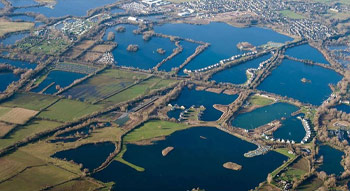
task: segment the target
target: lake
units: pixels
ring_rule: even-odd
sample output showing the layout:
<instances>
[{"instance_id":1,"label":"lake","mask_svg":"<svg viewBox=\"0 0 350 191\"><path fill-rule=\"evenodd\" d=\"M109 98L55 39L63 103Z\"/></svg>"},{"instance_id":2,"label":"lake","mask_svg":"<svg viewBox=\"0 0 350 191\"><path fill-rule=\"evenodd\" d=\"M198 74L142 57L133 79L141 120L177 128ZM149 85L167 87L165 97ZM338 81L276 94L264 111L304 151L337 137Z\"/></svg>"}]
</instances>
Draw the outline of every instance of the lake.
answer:
<instances>
[{"instance_id":1,"label":"lake","mask_svg":"<svg viewBox=\"0 0 350 191\"><path fill-rule=\"evenodd\" d=\"M0 43L2 43L4 45L13 45L18 41L23 39L28 36L29 36L30 32L20 32L22 33L18 33L12 34L7 37L3 39L0 39Z\"/></svg>"},{"instance_id":2,"label":"lake","mask_svg":"<svg viewBox=\"0 0 350 191\"><path fill-rule=\"evenodd\" d=\"M260 63L267 60L271 57L271 53L266 55L262 56L244 63L237 65L234 66L228 69L226 69L217 73L212 76L211 80L215 80L216 82L220 82L227 83L225 82L236 84L242 84L246 82L247 80L246 70L250 68L258 68Z\"/></svg>"},{"instance_id":3,"label":"lake","mask_svg":"<svg viewBox=\"0 0 350 191\"><path fill-rule=\"evenodd\" d=\"M204 121L214 121L218 120L221 116L222 112L218 110L213 107L214 104L220 104L227 105L235 101L238 96L239 95L233 95L219 94L211 92L205 91L198 91L194 89L191 90L187 88L184 88L181 92L177 99L171 101L170 104L174 105L176 104L180 106L184 106L187 108L189 108L194 105L194 106L199 107L202 105L206 108L202 115L200 119ZM179 116L179 111L178 110L174 110L167 113L169 117L174 117L178 114ZM178 116L177 116L178 119L180 117Z\"/></svg>"},{"instance_id":4,"label":"lake","mask_svg":"<svg viewBox=\"0 0 350 191\"><path fill-rule=\"evenodd\" d=\"M88 0L90 1L82 0L57 0L55 5L52 7L47 6L35 7L16 9L15 12L34 12L42 14L47 17L61 17L69 15L76 16L83 16L87 15L87 11L94 8L101 7L105 5L114 3L117 1L115 0Z\"/></svg>"},{"instance_id":5,"label":"lake","mask_svg":"<svg viewBox=\"0 0 350 191\"><path fill-rule=\"evenodd\" d=\"M326 64L330 64L329 63L326 59L321 52L320 52L315 48L314 48L308 44L304 44L304 45L297 46L286 50L285 54L296 58L301 59L311 60L315 62Z\"/></svg>"},{"instance_id":6,"label":"lake","mask_svg":"<svg viewBox=\"0 0 350 191\"><path fill-rule=\"evenodd\" d=\"M54 82L54 85L51 86L43 93L52 94L57 92L56 87L56 85L58 85L62 88L63 88L69 85L74 82L74 80L80 79L81 78L85 76L85 74L76 73L63 71L56 70L52 70L54 71L51 71L44 81L39 84L39 86L32 90L35 92L39 92L41 91L49 85Z\"/></svg>"},{"instance_id":7,"label":"lake","mask_svg":"<svg viewBox=\"0 0 350 191\"><path fill-rule=\"evenodd\" d=\"M17 60L14 60L3 58L0 57L0 63L4 63L9 64L16 67L20 68L24 68L33 69L38 65L29 62Z\"/></svg>"},{"instance_id":8,"label":"lake","mask_svg":"<svg viewBox=\"0 0 350 191\"><path fill-rule=\"evenodd\" d=\"M344 153L327 145L322 145L320 147L318 155L321 156L323 156L324 160L322 165L319 167L318 171L323 171L327 173L328 175L333 174L340 175L344 170L340 163L342 159L342 155L344 155Z\"/></svg>"},{"instance_id":9,"label":"lake","mask_svg":"<svg viewBox=\"0 0 350 191\"><path fill-rule=\"evenodd\" d=\"M183 48L183 50L182 52L178 54L170 60L166 61L159 69L159 70L163 70L168 72L172 70L173 68L178 67L190 56L194 53L199 44L194 43L186 41L181 41L180 44Z\"/></svg>"},{"instance_id":10,"label":"lake","mask_svg":"<svg viewBox=\"0 0 350 191\"><path fill-rule=\"evenodd\" d=\"M299 108L293 105L286 103L276 103L274 104L258 108L250 112L248 112L240 114L233 119L231 123L234 127L238 127L246 129L254 129L258 127L266 124L274 120L279 120L283 117L288 118L291 114L299 109Z\"/></svg>"},{"instance_id":11,"label":"lake","mask_svg":"<svg viewBox=\"0 0 350 191\"><path fill-rule=\"evenodd\" d=\"M302 124L301 120L297 119L297 118L295 115L294 117L290 116L284 120L282 120L282 126L272 134L275 139L281 138L279 139L289 140L293 140L296 142L301 142L304 137L306 133L306 132Z\"/></svg>"},{"instance_id":12,"label":"lake","mask_svg":"<svg viewBox=\"0 0 350 191\"><path fill-rule=\"evenodd\" d=\"M272 72L258 87L258 89L297 99L302 102L310 103L314 105L319 105L325 100L329 97L332 92L328 85L329 83L335 84L342 79L342 76L332 70L326 69L319 66L308 65L303 63L290 60L283 60L282 64L274 70ZM311 81L305 83L300 80L304 78Z\"/></svg>"},{"instance_id":13,"label":"lake","mask_svg":"<svg viewBox=\"0 0 350 191\"><path fill-rule=\"evenodd\" d=\"M255 27L245 28L240 28L234 27L225 23L213 22L206 25L178 24L167 24L155 27L155 32L189 38L199 41L207 42L211 44L208 48L188 64L185 68L192 70L202 68L216 63L223 59L225 59L238 54L242 54L243 52L239 50L236 46L239 42L246 41L256 46L259 46L265 44L270 41L277 42L281 42L292 41L293 39L284 35L278 33L272 30Z\"/></svg>"},{"instance_id":14,"label":"lake","mask_svg":"<svg viewBox=\"0 0 350 191\"><path fill-rule=\"evenodd\" d=\"M83 164L83 168L87 168L91 171L96 168L100 166L115 149L115 145L113 143L109 142L104 142L106 143L91 144L87 144L79 147L75 149L66 150L64 151L58 152L52 156L51 157L62 159L66 159L67 161L72 160L76 163L81 164L79 163Z\"/></svg>"},{"instance_id":15,"label":"lake","mask_svg":"<svg viewBox=\"0 0 350 191\"><path fill-rule=\"evenodd\" d=\"M145 146L131 145L127 145L127 150L123 158L132 163L145 168L145 171L139 172L130 167L116 161L114 161L105 169L93 175L93 177L104 182L114 181L116 184L114 190L127 191L147 190L158 191L163 191L165 187L169 191L190 190L198 187L207 191L229 191L233 190L238 191L245 191L253 188L266 179L268 173L272 171L283 163L288 158L275 152L270 152L264 155L252 158L245 158L243 154L258 147L212 127L198 127L190 129L176 132L171 135L165 140L159 141L152 145ZM243 166L241 171L236 171L225 169L222 165L226 162L234 162ZM166 157L162 157L161 150L169 146L173 146L174 150L169 153Z\"/></svg>"},{"instance_id":16,"label":"lake","mask_svg":"<svg viewBox=\"0 0 350 191\"><path fill-rule=\"evenodd\" d=\"M165 58L171 54L173 49L176 48L174 43L169 40L171 39L165 38L153 37L148 41L143 40L142 35L137 35L132 32L139 27L136 25L117 25L119 26L124 26L126 30L125 32L121 32L119 33L115 31L115 27L108 28L106 31L106 35L104 36L104 40L107 40L107 36L109 32L115 32L115 39L114 41L118 43L118 47L113 50L112 52L116 61L118 65L133 67L143 69L149 69L155 66ZM127 51L127 47L131 44L135 44L139 46L139 50L135 52L131 52ZM163 48L166 52L163 54L156 53L158 48Z\"/></svg>"},{"instance_id":17,"label":"lake","mask_svg":"<svg viewBox=\"0 0 350 191\"><path fill-rule=\"evenodd\" d=\"M6 91L7 86L14 81L16 81L20 79L20 77L9 72L5 72L7 73L0 73L0 81L1 81L0 86L0 90L2 93L5 89Z\"/></svg>"},{"instance_id":18,"label":"lake","mask_svg":"<svg viewBox=\"0 0 350 191\"><path fill-rule=\"evenodd\" d=\"M339 104L341 105L337 105L335 108L339 111L342 111L348 113L350 113L350 106L346 104Z\"/></svg>"}]
</instances>

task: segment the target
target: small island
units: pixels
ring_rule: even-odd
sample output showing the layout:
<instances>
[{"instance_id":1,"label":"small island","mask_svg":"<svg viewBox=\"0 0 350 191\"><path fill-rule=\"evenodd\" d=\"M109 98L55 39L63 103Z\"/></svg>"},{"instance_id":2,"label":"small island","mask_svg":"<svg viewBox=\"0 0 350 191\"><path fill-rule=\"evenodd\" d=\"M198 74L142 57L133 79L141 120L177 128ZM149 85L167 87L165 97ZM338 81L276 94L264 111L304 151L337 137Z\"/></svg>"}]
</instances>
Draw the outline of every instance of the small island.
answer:
<instances>
[{"instance_id":1,"label":"small island","mask_svg":"<svg viewBox=\"0 0 350 191\"><path fill-rule=\"evenodd\" d=\"M162 48L158 48L157 51L157 53L161 54L165 54L166 51Z\"/></svg>"},{"instance_id":2,"label":"small island","mask_svg":"<svg viewBox=\"0 0 350 191\"><path fill-rule=\"evenodd\" d=\"M311 83L311 80L304 78L303 79L302 77L301 82L306 83Z\"/></svg>"},{"instance_id":3,"label":"small island","mask_svg":"<svg viewBox=\"0 0 350 191\"><path fill-rule=\"evenodd\" d=\"M223 167L228 169L238 171L242 169L242 166L238 164L231 162L227 162L223 164Z\"/></svg>"},{"instance_id":4,"label":"small island","mask_svg":"<svg viewBox=\"0 0 350 191\"><path fill-rule=\"evenodd\" d=\"M168 155L174 148L175 147L170 147L170 146L162 150L162 154L164 157Z\"/></svg>"},{"instance_id":5,"label":"small island","mask_svg":"<svg viewBox=\"0 0 350 191\"><path fill-rule=\"evenodd\" d=\"M139 48L139 46L134 44L130 44L129 46L128 44L127 51L132 52L137 52Z\"/></svg>"},{"instance_id":6,"label":"small island","mask_svg":"<svg viewBox=\"0 0 350 191\"><path fill-rule=\"evenodd\" d=\"M119 26L115 28L116 32L121 33L126 31L126 28L123 26Z\"/></svg>"},{"instance_id":7,"label":"small island","mask_svg":"<svg viewBox=\"0 0 350 191\"><path fill-rule=\"evenodd\" d=\"M240 42L236 45L238 49L242 50L251 51L255 51L256 49L257 48L248 42Z\"/></svg>"}]
</instances>

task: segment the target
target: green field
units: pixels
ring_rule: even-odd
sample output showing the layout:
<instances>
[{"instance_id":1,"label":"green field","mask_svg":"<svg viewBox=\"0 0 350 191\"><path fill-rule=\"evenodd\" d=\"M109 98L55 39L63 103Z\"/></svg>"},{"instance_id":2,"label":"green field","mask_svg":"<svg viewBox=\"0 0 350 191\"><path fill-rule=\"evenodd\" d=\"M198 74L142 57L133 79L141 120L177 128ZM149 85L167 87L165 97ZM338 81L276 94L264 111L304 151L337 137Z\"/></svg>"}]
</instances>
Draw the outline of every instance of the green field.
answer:
<instances>
[{"instance_id":1,"label":"green field","mask_svg":"<svg viewBox=\"0 0 350 191\"><path fill-rule=\"evenodd\" d=\"M299 186L298 186L296 190L301 191L312 191L316 190L323 185L323 184L322 180L319 179L315 176L311 176L311 177L307 179Z\"/></svg>"},{"instance_id":2,"label":"green field","mask_svg":"<svg viewBox=\"0 0 350 191\"><path fill-rule=\"evenodd\" d=\"M102 102L101 103L101 104L106 105L111 105L119 103L126 101L131 100L139 96L145 95L152 91L153 90L159 89L165 87L174 82L173 80L163 80L159 78L153 77L136 85L129 88L117 94L110 97Z\"/></svg>"},{"instance_id":3,"label":"green field","mask_svg":"<svg viewBox=\"0 0 350 191\"><path fill-rule=\"evenodd\" d=\"M288 152L289 150L285 148L278 148L280 149L275 149L274 151L284 155L288 157L289 159L288 161L284 163L279 167L276 169L271 173L272 177L275 177L278 173L289 165L295 160L297 156L293 154L289 154Z\"/></svg>"},{"instance_id":4,"label":"green field","mask_svg":"<svg viewBox=\"0 0 350 191\"><path fill-rule=\"evenodd\" d=\"M79 99L83 100L87 102L94 102L97 100L105 97L121 90L122 89L131 85L138 79L146 78L146 75L143 74L124 71L120 70L110 69L105 71L89 79L85 82L74 87L63 93L63 95L67 96L71 96L75 99Z\"/></svg>"},{"instance_id":5,"label":"green field","mask_svg":"<svg viewBox=\"0 0 350 191\"><path fill-rule=\"evenodd\" d=\"M281 172L279 177L275 177L275 181L278 182L282 179L283 180L290 182L294 180L295 178L298 179L302 178L302 176L306 174L309 170L309 164L307 160L308 159L301 158L297 158L292 164L287 167L282 171Z\"/></svg>"},{"instance_id":6,"label":"green field","mask_svg":"<svg viewBox=\"0 0 350 191\"><path fill-rule=\"evenodd\" d=\"M101 185L97 184L94 182L86 180L81 180L77 179L79 180L73 180L63 184L58 185L53 188L49 190L52 191L65 191L69 190L76 191L94 191L99 189L100 187L101 189Z\"/></svg>"},{"instance_id":7,"label":"green field","mask_svg":"<svg viewBox=\"0 0 350 191\"><path fill-rule=\"evenodd\" d=\"M284 11L279 11L279 14L280 12L283 16L293 19L302 19L306 17L302 15L289 10L282 10Z\"/></svg>"},{"instance_id":8,"label":"green field","mask_svg":"<svg viewBox=\"0 0 350 191\"><path fill-rule=\"evenodd\" d=\"M11 145L18 141L25 139L27 137L32 136L37 133L47 130L55 128L61 125L61 123L51 121L34 119L35 120L31 120L28 124L20 126L17 127L14 132L10 133L6 138L2 139L0 139L0 149Z\"/></svg>"},{"instance_id":9,"label":"green field","mask_svg":"<svg viewBox=\"0 0 350 191\"><path fill-rule=\"evenodd\" d=\"M12 109L8 107L1 107L0 105L0 116L1 116L7 113Z\"/></svg>"},{"instance_id":10,"label":"green field","mask_svg":"<svg viewBox=\"0 0 350 191\"><path fill-rule=\"evenodd\" d=\"M256 95L252 95L254 96L249 97L248 102L250 102L252 105L263 106L269 105L275 102L273 101L275 100L267 98L262 96Z\"/></svg>"},{"instance_id":11,"label":"green field","mask_svg":"<svg viewBox=\"0 0 350 191\"><path fill-rule=\"evenodd\" d=\"M61 99L61 100L51 106L40 113L38 116L40 118L59 121L65 122L70 121L74 121L72 120L78 119L84 116L100 110L102 108L101 107L97 105L93 105L86 103L78 101L65 99Z\"/></svg>"},{"instance_id":12,"label":"green field","mask_svg":"<svg viewBox=\"0 0 350 191\"><path fill-rule=\"evenodd\" d=\"M35 46L30 48L30 51L34 53L45 54L52 55L56 55L62 52L69 44L69 43L64 40L60 39L48 39L50 40L45 40Z\"/></svg>"},{"instance_id":13,"label":"green field","mask_svg":"<svg viewBox=\"0 0 350 191\"><path fill-rule=\"evenodd\" d=\"M57 100L58 98L53 96L30 93L18 93L13 96L4 102L1 103L0 106L11 107L19 107L32 110L39 111L43 109L51 104Z\"/></svg>"},{"instance_id":14,"label":"green field","mask_svg":"<svg viewBox=\"0 0 350 191\"><path fill-rule=\"evenodd\" d=\"M189 127L183 124L173 122L156 120L152 120L142 124L142 125L131 132L124 137L123 141L130 143L139 141L144 140L151 139L156 137L167 136L177 131L185 129Z\"/></svg>"},{"instance_id":15,"label":"green field","mask_svg":"<svg viewBox=\"0 0 350 191\"><path fill-rule=\"evenodd\" d=\"M40 190L50 185L55 185L77 177L77 175L67 171L61 169L55 166L51 165L44 165L46 166L41 166L29 168L17 175L12 178L8 181L6 181L0 184L0 190L4 191L23 190Z\"/></svg>"}]
</instances>

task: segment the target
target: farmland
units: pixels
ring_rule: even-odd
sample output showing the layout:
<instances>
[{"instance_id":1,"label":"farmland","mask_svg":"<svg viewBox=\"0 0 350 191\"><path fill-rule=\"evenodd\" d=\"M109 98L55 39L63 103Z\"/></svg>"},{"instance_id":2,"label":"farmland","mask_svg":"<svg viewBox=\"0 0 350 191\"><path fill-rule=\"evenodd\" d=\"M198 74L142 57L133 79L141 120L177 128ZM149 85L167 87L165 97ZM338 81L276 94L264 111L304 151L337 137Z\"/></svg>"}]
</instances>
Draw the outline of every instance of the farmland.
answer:
<instances>
[{"instance_id":1,"label":"farmland","mask_svg":"<svg viewBox=\"0 0 350 191\"><path fill-rule=\"evenodd\" d=\"M4 148L13 144L26 138L34 135L37 133L52 129L57 127L61 125L61 123L52 121L43 120L33 119L25 125L17 126L15 130L11 133L7 135L5 139L0 139L0 148Z\"/></svg>"},{"instance_id":2,"label":"farmland","mask_svg":"<svg viewBox=\"0 0 350 191\"><path fill-rule=\"evenodd\" d=\"M65 99L63 99L49 107L43 111L37 116L40 118L47 119L57 121L65 122L80 118L84 116L100 110L102 108L99 106L93 105L86 103L78 101Z\"/></svg>"},{"instance_id":3,"label":"farmland","mask_svg":"<svg viewBox=\"0 0 350 191\"><path fill-rule=\"evenodd\" d=\"M12 108L7 112L1 115L0 116L0 121L1 121L14 124L25 124L29 119L33 117L38 113L37 111L21 108Z\"/></svg>"},{"instance_id":4,"label":"farmland","mask_svg":"<svg viewBox=\"0 0 350 191\"><path fill-rule=\"evenodd\" d=\"M53 103L58 100L58 98L53 96L36 94L32 93L17 93L5 102L1 103L0 106L7 107L21 107L27 109L38 111L39 111L45 108Z\"/></svg>"},{"instance_id":5,"label":"farmland","mask_svg":"<svg viewBox=\"0 0 350 191\"><path fill-rule=\"evenodd\" d=\"M73 99L78 99L83 101L92 103L99 99L103 98L121 90L126 87L134 83L137 79L141 79L146 77L146 75L126 72L121 70L107 70L99 74L83 83L63 93L63 95L68 96L72 96Z\"/></svg>"},{"instance_id":6,"label":"farmland","mask_svg":"<svg viewBox=\"0 0 350 191\"><path fill-rule=\"evenodd\" d=\"M22 31L31 29L34 25L34 23L26 22L15 22L5 21L1 21L0 24L0 37L4 37L3 36L8 33Z\"/></svg>"}]
</instances>

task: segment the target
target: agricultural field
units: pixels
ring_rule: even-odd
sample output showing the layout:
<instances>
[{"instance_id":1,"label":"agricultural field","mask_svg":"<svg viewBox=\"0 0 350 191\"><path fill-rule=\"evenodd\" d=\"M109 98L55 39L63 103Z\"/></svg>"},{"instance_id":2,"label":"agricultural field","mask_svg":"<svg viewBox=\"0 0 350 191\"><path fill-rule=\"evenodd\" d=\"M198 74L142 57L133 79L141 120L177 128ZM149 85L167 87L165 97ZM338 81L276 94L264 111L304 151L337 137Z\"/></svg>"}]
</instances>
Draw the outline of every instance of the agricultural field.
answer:
<instances>
[{"instance_id":1,"label":"agricultural field","mask_svg":"<svg viewBox=\"0 0 350 191\"><path fill-rule=\"evenodd\" d=\"M252 105L263 106L269 105L275 102L273 101L275 100L267 98L262 96L256 95L252 95L254 96L249 97L248 102L250 102Z\"/></svg>"},{"instance_id":2,"label":"agricultural field","mask_svg":"<svg viewBox=\"0 0 350 191\"><path fill-rule=\"evenodd\" d=\"M55 70L57 70L71 72L85 74L89 74L94 72L98 69L96 67L85 65L73 63L62 62L55 65Z\"/></svg>"},{"instance_id":3,"label":"agricultural field","mask_svg":"<svg viewBox=\"0 0 350 191\"><path fill-rule=\"evenodd\" d=\"M160 78L150 78L150 79L143 81L140 83L125 90L106 99L101 102L100 104L107 105L111 105L119 103L130 100L149 93L153 90L159 89L167 86L175 82L172 80L164 80Z\"/></svg>"},{"instance_id":4,"label":"agricultural field","mask_svg":"<svg viewBox=\"0 0 350 191\"><path fill-rule=\"evenodd\" d=\"M289 181L293 181L293 179L299 179L310 170L308 168L309 165L307 159L303 158L298 158L289 166L280 172L280 176L274 180L277 182L279 182L280 178L282 180Z\"/></svg>"},{"instance_id":5,"label":"agricultural field","mask_svg":"<svg viewBox=\"0 0 350 191\"><path fill-rule=\"evenodd\" d=\"M13 129L15 128L15 125L11 124L4 123L0 122L0 139L2 138L7 134Z\"/></svg>"},{"instance_id":6,"label":"agricultural field","mask_svg":"<svg viewBox=\"0 0 350 191\"><path fill-rule=\"evenodd\" d=\"M39 111L54 103L54 102L58 100L58 98L54 96L37 94L33 93L18 93L1 103L0 104L1 107L19 107L32 110Z\"/></svg>"},{"instance_id":7,"label":"agricultural field","mask_svg":"<svg viewBox=\"0 0 350 191\"><path fill-rule=\"evenodd\" d=\"M104 53L112 50L114 46L115 45L111 45L103 44L101 45L97 45L92 48L91 51Z\"/></svg>"},{"instance_id":8,"label":"agricultural field","mask_svg":"<svg viewBox=\"0 0 350 191\"><path fill-rule=\"evenodd\" d=\"M31 110L22 108L0 108L0 110L4 110L11 109L4 113L1 113L0 116L0 121L8 123L17 124L24 124L38 113L38 111Z\"/></svg>"},{"instance_id":9,"label":"agricultural field","mask_svg":"<svg viewBox=\"0 0 350 191\"><path fill-rule=\"evenodd\" d=\"M302 15L289 10L284 10L279 12L281 13L281 14L286 17L293 19L301 19L306 18Z\"/></svg>"},{"instance_id":10,"label":"agricultural field","mask_svg":"<svg viewBox=\"0 0 350 191\"><path fill-rule=\"evenodd\" d=\"M55 188L49 189L52 191L65 191L69 190L80 191L94 191L102 187L101 186L101 185L96 183L96 182L88 180L80 179L76 180L73 180L68 182L54 187Z\"/></svg>"},{"instance_id":11,"label":"agricultural field","mask_svg":"<svg viewBox=\"0 0 350 191\"><path fill-rule=\"evenodd\" d=\"M62 123L51 121L45 120L33 119L25 125L21 125L16 127L16 129L5 137L6 138L0 139L0 149L4 148L13 144L26 138L34 135L40 132L53 129L61 125L62 125Z\"/></svg>"},{"instance_id":12,"label":"agricultural field","mask_svg":"<svg viewBox=\"0 0 350 191\"><path fill-rule=\"evenodd\" d=\"M62 39L47 39L38 44L33 47L30 48L30 51L34 53L45 54L52 55L56 55L62 52L69 44L68 42Z\"/></svg>"},{"instance_id":13,"label":"agricultural field","mask_svg":"<svg viewBox=\"0 0 350 191\"><path fill-rule=\"evenodd\" d=\"M183 130L189 128L189 127L183 124L181 124L173 122L156 120L152 120L145 123L131 132L125 136L123 140L127 143L131 143L139 141L144 140L150 139L158 137L167 136L175 132L176 131Z\"/></svg>"},{"instance_id":14,"label":"agricultural field","mask_svg":"<svg viewBox=\"0 0 350 191\"><path fill-rule=\"evenodd\" d=\"M40 118L47 119L57 121L66 122L75 120L80 118L84 116L100 110L102 108L99 106L90 104L78 101L65 99L62 99L57 102L43 111L37 116Z\"/></svg>"},{"instance_id":15,"label":"agricultural field","mask_svg":"<svg viewBox=\"0 0 350 191\"><path fill-rule=\"evenodd\" d=\"M34 27L34 23L28 22L14 22L1 20L0 25L0 37L2 37L8 33L22 31L32 29L30 28Z\"/></svg>"},{"instance_id":16,"label":"agricultural field","mask_svg":"<svg viewBox=\"0 0 350 191\"><path fill-rule=\"evenodd\" d=\"M92 103L96 101L119 91L131 85L138 79L142 79L146 77L146 75L137 73L133 73L120 70L116 70L110 69L103 72L89 79L83 83L76 86L63 93L63 95L68 96L72 96L73 99L79 99L79 100Z\"/></svg>"},{"instance_id":17,"label":"agricultural field","mask_svg":"<svg viewBox=\"0 0 350 191\"><path fill-rule=\"evenodd\" d=\"M84 40L82 41L74 47L78 49L84 50L88 48L94 44L96 42L92 40Z\"/></svg>"},{"instance_id":18,"label":"agricultural field","mask_svg":"<svg viewBox=\"0 0 350 191\"><path fill-rule=\"evenodd\" d=\"M82 56L82 60L86 62L94 62L98 60L103 54L104 53L96 52L88 51Z\"/></svg>"},{"instance_id":19,"label":"agricultural field","mask_svg":"<svg viewBox=\"0 0 350 191\"><path fill-rule=\"evenodd\" d=\"M322 180L321 180L314 175L315 176L312 176L306 180L298 187L297 188L298 191L312 191L316 190L323 185L323 184Z\"/></svg>"}]
</instances>

